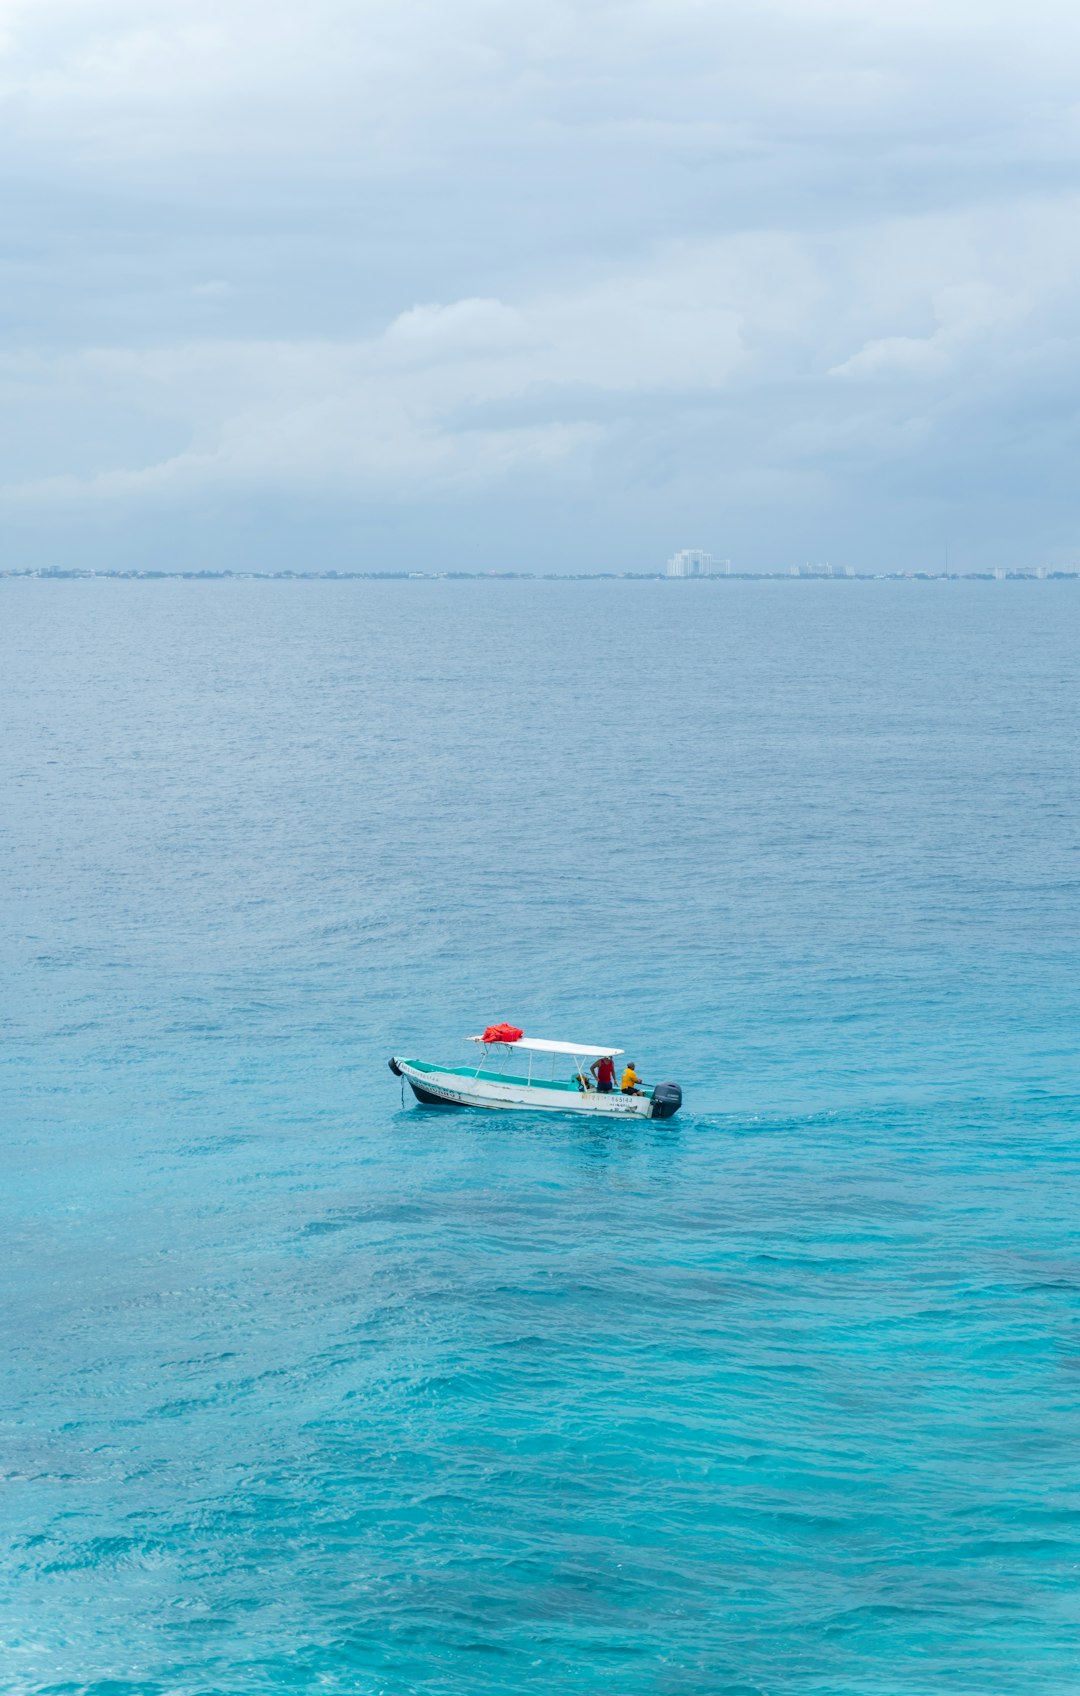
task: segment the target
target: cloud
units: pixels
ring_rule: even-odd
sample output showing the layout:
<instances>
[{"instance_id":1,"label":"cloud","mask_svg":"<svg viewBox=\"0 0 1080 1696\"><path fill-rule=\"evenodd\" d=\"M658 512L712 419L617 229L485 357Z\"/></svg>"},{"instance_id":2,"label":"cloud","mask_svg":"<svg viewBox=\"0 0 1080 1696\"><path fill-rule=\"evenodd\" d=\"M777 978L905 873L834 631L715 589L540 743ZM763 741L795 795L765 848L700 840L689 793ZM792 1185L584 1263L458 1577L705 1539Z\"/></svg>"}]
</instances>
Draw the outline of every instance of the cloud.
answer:
<instances>
[{"instance_id":1,"label":"cloud","mask_svg":"<svg viewBox=\"0 0 1080 1696\"><path fill-rule=\"evenodd\" d=\"M498 477L532 463L544 469L639 424L643 404L662 416L673 408L751 407L766 387L801 385L778 452L827 461L844 429L843 418L823 430L820 395L830 378L901 386L877 400L884 429L891 409L906 409L908 380L940 380L966 362L979 368L980 384L1015 381L1014 362L1026 338L1056 328L1068 337L1076 331L1069 256L1062 251L1057 217L1023 214L1010 241L995 216L890 221L877 227L810 238L764 234L672 247L581 289L507 303L490 297L411 306L371 338L344 340L207 340L149 349L92 349L35 366L34 385L50 406L59 395L90 424L98 396L171 424L179 448L146 465L101 465L80 480L55 467L29 479L18 497L69 498L81 492L119 499L139 490L168 493L234 478L249 486L326 486L362 493L373 481L406 499L429 483ZM8 385L27 387L26 363L7 368ZM852 423L865 434L867 415L859 410Z\"/></svg>"},{"instance_id":2,"label":"cloud","mask_svg":"<svg viewBox=\"0 0 1080 1696\"><path fill-rule=\"evenodd\" d=\"M857 379L942 376L1016 319L1022 321L1047 294L1045 273L1034 282L1011 290L975 280L955 282L934 292L927 301L935 320L935 328L929 336L890 335L869 339L858 351L831 369L831 375Z\"/></svg>"},{"instance_id":3,"label":"cloud","mask_svg":"<svg viewBox=\"0 0 1080 1696\"><path fill-rule=\"evenodd\" d=\"M578 532L648 552L686 520L722 553L783 548L802 526L825 526L871 550L900 509L914 530L938 527L942 502L964 500L970 524L1055 545L1072 485L1070 387L1079 374L1074 277L1080 228L1080 133L1070 71L1080 16L1056 0L1039 0L1021 16L1002 0L920 0L892 13L872 0L443 0L309 0L303 9L281 0L0 0L0 132L8 164L8 332L0 351L4 419L2 509L45 538L56 511L162 514L171 529L214 508L321 502L443 537L452 500L463 537L483 509L542 530L573 504Z\"/></svg>"},{"instance_id":4,"label":"cloud","mask_svg":"<svg viewBox=\"0 0 1080 1696\"><path fill-rule=\"evenodd\" d=\"M408 357L430 359L496 354L520 346L528 335L526 323L519 312L496 299L466 299L446 305L432 303L415 306L400 314L388 327L383 338L384 345Z\"/></svg>"},{"instance_id":5,"label":"cloud","mask_svg":"<svg viewBox=\"0 0 1080 1696\"><path fill-rule=\"evenodd\" d=\"M852 134L873 154L930 144L946 155L982 149L1007 135L1029 153L1072 108L1070 58L1080 39L1080 16L1060 0L1039 0L1022 15L1002 0L922 0L891 11L872 0L520 0L512 7L495 0L396 0L311 0L302 8L281 0L157 0L5 0L0 9L0 88L9 124L44 147L77 139L93 162L122 170L213 152L226 175L239 163L220 151L237 141L276 161L291 152L298 166L332 153L340 166L382 172L485 152L489 159L549 147L560 131L593 143L603 131L671 153L708 153L724 143L787 154L793 144L829 153Z\"/></svg>"}]
</instances>

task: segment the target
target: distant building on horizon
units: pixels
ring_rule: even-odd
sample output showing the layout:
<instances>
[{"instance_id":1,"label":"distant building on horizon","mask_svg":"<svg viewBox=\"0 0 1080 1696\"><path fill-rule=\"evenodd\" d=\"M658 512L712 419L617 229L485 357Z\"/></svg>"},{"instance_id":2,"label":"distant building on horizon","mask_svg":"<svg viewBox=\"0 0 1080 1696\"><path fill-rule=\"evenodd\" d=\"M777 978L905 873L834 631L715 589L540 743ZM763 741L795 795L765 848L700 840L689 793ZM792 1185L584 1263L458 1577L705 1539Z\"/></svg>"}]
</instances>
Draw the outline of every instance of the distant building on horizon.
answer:
<instances>
[{"instance_id":1,"label":"distant building on horizon","mask_svg":"<svg viewBox=\"0 0 1080 1696\"><path fill-rule=\"evenodd\" d=\"M670 578L698 578L729 574L731 561L727 559L721 560L702 550L692 549L684 549L673 554L666 563L665 575Z\"/></svg>"}]
</instances>

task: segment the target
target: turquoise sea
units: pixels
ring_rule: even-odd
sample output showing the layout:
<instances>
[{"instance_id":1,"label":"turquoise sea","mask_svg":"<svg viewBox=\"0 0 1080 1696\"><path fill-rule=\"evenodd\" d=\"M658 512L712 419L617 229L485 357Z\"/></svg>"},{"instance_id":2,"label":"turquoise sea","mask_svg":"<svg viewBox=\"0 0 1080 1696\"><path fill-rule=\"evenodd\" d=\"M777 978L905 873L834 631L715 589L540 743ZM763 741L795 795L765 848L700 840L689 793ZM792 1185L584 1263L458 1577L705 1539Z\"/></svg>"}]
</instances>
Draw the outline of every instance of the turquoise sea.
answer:
<instances>
[{"instance_id":1,"label":"turquoise sea","mask_svg":"<svg viewBox=\"0 0 1080 1696\"><path fill-rule=\"evenodd\" d=\"M3 1272L1 1690L15 1696L937 1696L1073 1696L1080 1687L1080 711L1080 588L1072 583L6 582L0 585ZM417 1109L386 1068L391 1052L461 1060L464 1034L505 1018L538 1035L623 1043L646 1076L679 1079L687 1105L672 1122L610 1125Z\"/></svg>"}]
</instances>

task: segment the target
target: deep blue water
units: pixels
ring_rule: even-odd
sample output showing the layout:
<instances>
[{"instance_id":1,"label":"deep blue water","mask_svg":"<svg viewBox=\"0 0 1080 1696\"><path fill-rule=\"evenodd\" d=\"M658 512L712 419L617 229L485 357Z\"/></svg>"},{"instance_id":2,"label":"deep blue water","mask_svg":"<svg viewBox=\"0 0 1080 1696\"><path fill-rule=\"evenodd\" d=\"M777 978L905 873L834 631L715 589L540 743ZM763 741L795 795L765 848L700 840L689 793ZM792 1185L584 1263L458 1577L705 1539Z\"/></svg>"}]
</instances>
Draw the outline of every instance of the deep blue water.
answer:
<instances>
[{"instance_id":1,"label":"deep blue water","mask_svg":"<svg viewBox=\"0 0 1080 1696\"><path fill-rule=\"evenodd\" d=\"M11 583L0 584L0 703L3 732L3 1288L7 1304L0 1688L17 1696L244 1696L283 1691L339 1696L941 1696L1074 1696L1080 1619L1079 593L1075 584ZM501 1017L540 1034L624 1042L646 1076L681 1079L687 1107L672 1123L619 1125L403 1109L389 1053L461 1060L463 1034Z\"/></svg>"}]
</instances>

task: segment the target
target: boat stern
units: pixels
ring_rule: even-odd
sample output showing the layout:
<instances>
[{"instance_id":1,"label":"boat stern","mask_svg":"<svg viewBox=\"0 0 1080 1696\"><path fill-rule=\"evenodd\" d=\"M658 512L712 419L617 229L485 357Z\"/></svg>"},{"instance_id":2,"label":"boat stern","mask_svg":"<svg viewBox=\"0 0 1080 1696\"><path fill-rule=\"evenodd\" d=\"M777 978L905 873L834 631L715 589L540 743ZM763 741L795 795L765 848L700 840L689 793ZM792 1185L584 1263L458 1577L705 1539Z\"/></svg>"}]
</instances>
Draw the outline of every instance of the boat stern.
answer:
<instances>
[{"instance_id":1,"label":"boat stern","mask_svg":"<svg viewBox=\"0 0 1080 1696\"><path fill-rule=\"evenodd\" d=\"M679 1110L682 1104L682 1093L680 1085L674 1082L669 1081L657 1084L652 1091L650 1117L654 1119L667 1119L674 1116Z\"/></svg>"}]
</instances>

